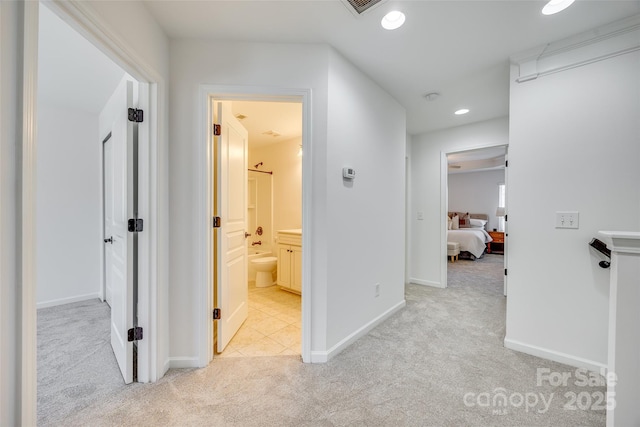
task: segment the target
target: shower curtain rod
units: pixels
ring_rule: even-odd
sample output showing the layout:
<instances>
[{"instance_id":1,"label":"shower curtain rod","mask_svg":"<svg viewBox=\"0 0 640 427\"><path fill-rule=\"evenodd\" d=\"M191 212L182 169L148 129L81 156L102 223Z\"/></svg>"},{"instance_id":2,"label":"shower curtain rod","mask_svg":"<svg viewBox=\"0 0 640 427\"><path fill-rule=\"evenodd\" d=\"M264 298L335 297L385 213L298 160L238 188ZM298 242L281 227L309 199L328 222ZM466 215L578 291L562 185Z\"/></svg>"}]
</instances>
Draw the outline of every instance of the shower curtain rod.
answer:
<instances>
[{"instance_id":1,"label":"shower curtain rod","mask_svg":"<svg viewBox=\"0 0 640 427\"><path fill-rule=\"evenodd\" d=\"M249 168L248 171L250 171L262 173L268 174L272 175L274 173L271 171L265 171L254 169Z\"/></svg>"}]
</instances>

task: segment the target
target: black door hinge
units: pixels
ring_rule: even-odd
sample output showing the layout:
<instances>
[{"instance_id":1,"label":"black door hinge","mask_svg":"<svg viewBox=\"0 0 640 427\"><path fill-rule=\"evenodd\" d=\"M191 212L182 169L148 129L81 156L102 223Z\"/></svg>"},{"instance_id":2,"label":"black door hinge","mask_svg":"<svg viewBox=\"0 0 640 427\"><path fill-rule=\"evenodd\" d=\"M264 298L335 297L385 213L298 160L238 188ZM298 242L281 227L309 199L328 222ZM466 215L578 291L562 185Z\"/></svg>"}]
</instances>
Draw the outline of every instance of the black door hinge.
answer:
<instances>
[{"instance_id":1,"label":"black door hinge","mask_svg":"<svg viewBox=\"0 0 640 427\"><path fill-rule=\"evenodd\" d=\"M220 228L221 226L221 218L217 216L216 216L214 217L213 218L213 228Z\"/></svg>"},{"instance_id":2,"label":"black door hinge","mask_svg":"<svg viewBox=\"0 0 640 427\"><path fill-rule=\"evenodd\" d=\"M128 119L129 121L138 123L143 122L143 110L131 108L129 108L128 111Z\"/></svg>"},{"instance_id":3,"label":"black door hinge","mask_svg":"<svg viewBox=\"0 0 640 427\"><path fill-rule=\"evenodd\" d=\"M131 232L142 232L143 230L143 219L129 219L128 222L128 231Z\"/></svg>"},{"instance_id":4,"label":"black door hinge","mask_svg":"<svg viewBox=\"0 0 640 427\"><path fill-rule=\"evenodd\" d=\"M504 275L507 276L507 270L505 267L504 271Z\"/></svg>"},{"instance_id":5,"label":"black door hinge","mask_svg":"<svg viewBox=\"0 0 640 427\"><path fill-rule=\"evenodd\" d=\"M214 124L213 127L213 132L214 136L220 136L221 134L221 125L219 124Z\"/></svg>"},{"instance_id":6,"label":"black door hinge","mask_svg":"<svg viewBox=\"0 0 640 427\"><path fill-rule=\"evenodd\" d=\"M506 160L505 163L505 167L508 167L508 160Z\"/></svg>"},{"instance_id":7,"label":"black door hinge","mask_svg":"<svg viewBox=\"0 0 640 427\"><path fill-rule=\"evenodd\" d=\"M214 308L213 313L213 320L220 320L221 318L221 310L218 308Z\"/></svg>"},{"instance_id":8,"label":"black door hinge","mask_svg":"<svg viewBox=\"0 0 640 427\"><path fill-rule=\"evenodd\" d=\"M128 342L143 340L143 328L141 327L135 327L130 329L129 329L127 334Z\"/></svg>"},{"instance_id":9,"label":"black door hinge","mask_svg":"<svg viewBox=\"0 0 640 427\"><path fill-rule=\"evenodd\" d=\"M505 214L505 218L504 216L505 220L506 223L508 220L508 215Z\"/></svg>"}]
</instances>

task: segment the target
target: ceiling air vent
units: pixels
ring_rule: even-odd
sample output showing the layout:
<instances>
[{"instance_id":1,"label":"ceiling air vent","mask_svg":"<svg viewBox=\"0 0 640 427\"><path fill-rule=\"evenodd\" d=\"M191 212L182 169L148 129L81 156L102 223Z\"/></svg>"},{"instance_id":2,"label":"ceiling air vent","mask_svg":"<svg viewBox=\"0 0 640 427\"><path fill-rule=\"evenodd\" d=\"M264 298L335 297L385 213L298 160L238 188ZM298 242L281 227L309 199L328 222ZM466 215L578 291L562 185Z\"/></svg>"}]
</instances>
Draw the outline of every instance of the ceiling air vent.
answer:
<instances>
[{"instance_id":1,"label":"ceiling air vent","mask_svg":"<svg viewBox=\"0 0 640 427\"><path fill-rule=\"evenodd\" d=\"M361 15L363 13L368 10L370 10L374 7L387 1L385 0L343 0L343 2L348 9L357 16Z\"/></svg>"}]
</instances>

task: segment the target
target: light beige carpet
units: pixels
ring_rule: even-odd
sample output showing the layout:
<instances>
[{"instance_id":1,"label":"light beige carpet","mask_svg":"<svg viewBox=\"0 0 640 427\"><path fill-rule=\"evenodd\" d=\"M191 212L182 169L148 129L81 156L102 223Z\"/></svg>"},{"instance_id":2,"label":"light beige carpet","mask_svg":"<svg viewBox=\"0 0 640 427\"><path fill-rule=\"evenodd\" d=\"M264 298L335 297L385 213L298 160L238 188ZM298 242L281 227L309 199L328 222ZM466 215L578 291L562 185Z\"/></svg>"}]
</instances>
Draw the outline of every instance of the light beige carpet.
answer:
<instances>
[{"instance_id":1,"label":"light beige carpet","mask_svg":"<svg viewBox=\"0 0 640 427\"><path fill-rule=\"evenodd\" d=\"M575 374L574 368L508 350L503 347L505 300L502 294L502 256L488 255L477 261L459 261L450 267L450 287L444 290L409 284L406 289L407 307L327 363L319 365L302 364L297 357L218 358L206 369L172 370L157 384L136 384L119 388L82 408L76 408L61 419L62 409L52 418L39 413L41 425L87 426L120 425L143 426L522 426L604 426L606 413L601 410L573 408L571 404L572 394L592 397L605 391L603 387L577 386L573 380L564 387L552 387L547 380L538 385L536 369Z\"/></svg>"}]
</instances>

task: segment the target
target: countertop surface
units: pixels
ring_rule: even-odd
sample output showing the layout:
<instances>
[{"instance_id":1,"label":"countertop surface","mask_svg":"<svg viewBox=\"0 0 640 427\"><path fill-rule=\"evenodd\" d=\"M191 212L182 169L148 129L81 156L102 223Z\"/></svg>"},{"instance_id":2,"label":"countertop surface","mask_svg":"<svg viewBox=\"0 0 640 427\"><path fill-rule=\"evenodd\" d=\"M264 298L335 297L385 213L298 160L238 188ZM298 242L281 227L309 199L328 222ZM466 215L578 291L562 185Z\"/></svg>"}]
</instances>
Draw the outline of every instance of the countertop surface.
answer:
<instances>
[{"instance_id":1,"label":"countertop surface","mask_svg":"<svg viewBox=\"0 0 640 427\"><path fill-rule=\"evenodd\" d=\"M301 235L302 234L302 230L300 229L288 229L284 230L278 230L278 233L291 234Z\"/></svg>"}]
</instances>

